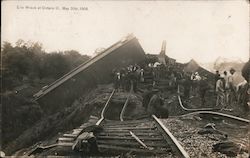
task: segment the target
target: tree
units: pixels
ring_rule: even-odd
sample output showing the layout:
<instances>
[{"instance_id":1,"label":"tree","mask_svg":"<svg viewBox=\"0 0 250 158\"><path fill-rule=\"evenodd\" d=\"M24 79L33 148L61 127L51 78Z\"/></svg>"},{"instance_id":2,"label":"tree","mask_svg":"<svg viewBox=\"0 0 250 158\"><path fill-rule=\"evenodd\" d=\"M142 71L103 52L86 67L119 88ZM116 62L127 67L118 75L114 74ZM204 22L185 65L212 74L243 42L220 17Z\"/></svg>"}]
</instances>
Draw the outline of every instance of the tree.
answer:
<instances>
[{"instance_id":1,"label":"tree","mask_svg":"<svg viewBox=\"0 0 250 158\"><path fill-rule=\"evenodd\" d=\"M74 67L76 67L89 59L90 59L90 57L86 55L82 55L78 52L74 50L69 50L71 51L64 51L65 58L67 59L70 64L72 70Z\"/></svg>"},{"instance_id":2,"label":"tree","mask_svg":"<svg viewBox=\"0 0 250 158\"><path fill-rule=\"evenodd\" d=\"M90 57L86 55L82 55L78 52L74 50L65 51L48 53L44 51L41 43L35 42L29 42L31 41L26 42L20 39L16 42L16 46L13 47L9 42L4 42L1 49L2 53L1 57L2 65L1 69L2 71L2 79L5 87L3 88L8 89L14 87L23 82L23 78L28 78L29 82L34 81L37 77L38 79L49 78L56 79L62 76L75 67L81 64L90 58Z\"/></svg>"}]
</instances>

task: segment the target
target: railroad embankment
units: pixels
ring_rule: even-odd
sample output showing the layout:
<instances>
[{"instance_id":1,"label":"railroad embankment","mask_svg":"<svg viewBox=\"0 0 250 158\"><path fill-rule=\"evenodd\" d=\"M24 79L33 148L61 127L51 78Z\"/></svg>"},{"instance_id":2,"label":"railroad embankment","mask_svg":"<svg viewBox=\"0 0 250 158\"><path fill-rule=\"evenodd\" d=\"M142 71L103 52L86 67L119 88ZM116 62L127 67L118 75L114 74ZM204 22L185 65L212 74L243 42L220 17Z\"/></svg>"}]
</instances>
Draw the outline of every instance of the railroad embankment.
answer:
<instances>
[{"instance_id":1,"label":"railroad embankment","mask_svg":"<svg viewBox=\"0 0 250 158\"><path fill-rule=\"evenodd\" d=\"M88 93L82 95L79 99L75 100L73 104L66 108L62 109L58 112L50 115L41 117L39 120L32 124L23 132L15 139L7 143L4 149L7 155L12 154L16 151L20 149L28 147L41 141L53 139L52 138L56 135L61 132L73 129L73 128L78 126L89 119L90 115L94 115L99 116L100 113L110 92L110 85L105 86L100 86L94 89Z\"/></svg>"}]
</instances>

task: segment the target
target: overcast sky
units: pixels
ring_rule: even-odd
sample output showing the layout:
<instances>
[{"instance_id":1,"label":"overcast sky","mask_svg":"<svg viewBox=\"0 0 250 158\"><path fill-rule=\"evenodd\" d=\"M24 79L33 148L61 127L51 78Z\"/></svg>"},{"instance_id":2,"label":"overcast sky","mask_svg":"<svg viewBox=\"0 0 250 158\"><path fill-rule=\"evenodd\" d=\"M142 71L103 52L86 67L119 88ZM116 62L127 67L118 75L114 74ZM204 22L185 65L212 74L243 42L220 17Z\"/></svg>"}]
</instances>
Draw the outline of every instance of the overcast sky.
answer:
<instances>
[{"instance_id":1,"label":"overcast sky","mask_svg":"<svg viewBox=\"0 0 250 158\"><path fill-rule=\"evenodd\" d=\"M2 41L6 41L14 43L19 39L27 41L38 41L42 43L44 48L47 52L62 50L76 50L83 54L93 55L93 52L98 48L106 48L116 42L129 33L133 33L139 40L146 53L151 53L155 54L160 52L162 41L166 40L167 43L166 54L180 62L186 62L193 58L200 62L208 62L213 61L219 56L231 58L232 57L237 57L246 62L249 57L249 2L242 0L238 1L191 1L187 2L181 1L137 1L44 1L6 1L2 2ZM75 7L79 10L63 10L63 7ZM45 9L44 7L54 8L54 10Z\"/></svg>"}]
</instances>

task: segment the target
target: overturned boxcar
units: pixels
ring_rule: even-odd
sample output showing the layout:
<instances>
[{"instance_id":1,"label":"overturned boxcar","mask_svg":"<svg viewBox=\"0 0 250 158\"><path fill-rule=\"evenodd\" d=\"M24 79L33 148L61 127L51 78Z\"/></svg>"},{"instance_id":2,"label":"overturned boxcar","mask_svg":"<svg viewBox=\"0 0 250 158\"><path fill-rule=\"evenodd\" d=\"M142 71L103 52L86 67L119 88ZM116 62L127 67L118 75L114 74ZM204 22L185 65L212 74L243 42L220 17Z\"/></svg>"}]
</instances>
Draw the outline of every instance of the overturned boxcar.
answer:
<instances>
[{"instance_id":1,"label":"overturned boxcar","mask_svg":"<svg viewBox=\"0 0 250 158\"><path fill-rule=\"evenodd\" d=\"M38 92L34 96L42 108L47 114L58 111L61 108L71 105L73 101L81 96L85 92L96 86L97 84L101 84L110 83L112 79L111 73L114 68L117 68L127 66L131 64L139 63L145 61L145 53L135 36L130 35L125 38L119 41L86 62L80 65L51 84L45 87Z\"/></svg>"}]
</instances>

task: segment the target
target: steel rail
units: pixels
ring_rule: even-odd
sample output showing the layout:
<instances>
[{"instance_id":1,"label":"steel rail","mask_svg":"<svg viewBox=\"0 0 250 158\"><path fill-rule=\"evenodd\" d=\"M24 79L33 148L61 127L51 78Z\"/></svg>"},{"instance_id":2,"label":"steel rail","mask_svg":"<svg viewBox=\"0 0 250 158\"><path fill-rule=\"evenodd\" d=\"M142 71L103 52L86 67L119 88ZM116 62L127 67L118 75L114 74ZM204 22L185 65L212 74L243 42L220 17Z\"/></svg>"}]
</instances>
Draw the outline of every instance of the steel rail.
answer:
<instances>
[{"instance_id":1,"label":"steel rail","mask_svg":"<svg viewBox=\"0 0 250 158\"><path fill-rule=\"evenodd\" d=\"M153 119L156 123L158 130L161 131L162 135L165 139L167 143L168 144L170 145L173 152L181 158L190 158L188 154L184 149L179 143L177 140L171 133L163 124L155 115L152 115ZM109 103L115 91L116 90L113 90L103 109L101 115L101 117L96 124L96 125L100 125L105 118L104 117L104 113L105 113L107 108L108 108ZM126 110L127 104L128 106L129 99L131 95L133 88L131 84L130 92L128 96L127 97L126 101L120 114L120 120L121 122L124 121L124 120L123 116Z\"/></svg>"},{"instance_id":2,"label":"steel rail","mask_svg":"<svg viewBox=\"0 0 250 158\"><path fill-rule=\"evenodd\" d=\"M218 116L227 118L236 120L242 122L246 123L250 123L250 120L243 118L228 114L217 112L211 111L214 110L219 110L221 109L211 108L193 109L189 109L183 106L182 101L180 95L179 88L179 84L178 87L178 96L179 104L182 108L183 109L186 111L193 111L193 112L186 114L180 116L180 117L182 116L196 114L209 114Z\"/></svg>"},{"instance_id":3,"label":"steel rail","mask_svg":"<svg viewBox=\"0 0 250 158\"><path fill-rule=\"evenodd\" d=\"M124 121L123 117L126 109L129 102L130 97L133 89L133 84L131 84L130 90L127 98L124 105L120 114L120 121Z\"/></svg>"},{"instance_id":4,"label":"steel rail","mask_svg":"<svg viewBox=\"0 0 250 158\"><path fill-rule=\"evenodd\" d=\"M249 125L250 121L250 120L243 118L228 114L218 112L208 111L195 111L197 112L193 112L186 114L178 116L176 117L181 117L189 115L200 114L208 114L222 117L238 121L245 123L248 123Z\"/></svg>"},{"instance_id":5,"label":"steel rail","mask_svg":"<svg viewBox=\"0 0 250 158\"><path fill-rule=\"evenodd\" d=\"M178 158L190 158L189 154L188 154L180 144L178 141L173 135L166 127L162 122L162 121L158 119L155 115L152 115L153 118L157 124L158 128L159 129L163 132L162 133L168 144L170 144L171 148L174 153L178 155Z\"/></svg>"},{"instance_id":6,"label":"steel rail","mask_svg":"<svg viewBox=\"0 0 250 158\"><path fill-rule=\"evenodd\" d=\"M183 110L188 111L207 111L220 110L220 108L194 108L192 109L184 107L184 104L183 106L182 101L180 95L179 84L177 90L179 104Z\"/></svg>"},{"instance_id":7,"label":"steel rail","mask_svg":"<svg viewBox=\"0 0 250 158\"><path fill-rule=\"evenodd\" d=\"M114 88L106 103L105 104L104 108L102 110L101 114L101 118L97 121L96 125L100 125L101 123L104 119L104 114L108 106L110 101L114 94L115 90Z\"/></svg>"},{"instance_id":8,"label":"steel rail","mask_svg":"<svg viewBox=\"0 0 250 158\"><path fill-rule=\"evenodd\" d=\"M129 94L124 105L120 114L120 121L124 121L123 117L125 112L125 110L129 102L130 94Z\"/></svg>"}]
</instances>

